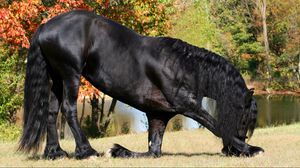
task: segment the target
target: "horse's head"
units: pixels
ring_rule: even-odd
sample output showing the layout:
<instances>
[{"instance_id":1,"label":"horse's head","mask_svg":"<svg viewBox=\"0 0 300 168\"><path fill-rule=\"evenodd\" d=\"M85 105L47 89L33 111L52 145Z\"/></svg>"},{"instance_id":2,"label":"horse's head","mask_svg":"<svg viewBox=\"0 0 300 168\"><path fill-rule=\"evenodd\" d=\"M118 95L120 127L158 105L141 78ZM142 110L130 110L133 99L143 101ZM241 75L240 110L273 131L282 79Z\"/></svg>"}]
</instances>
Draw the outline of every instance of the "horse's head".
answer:
<instances>
[{"instance_id":1,"label":"horse's head","mask_svg":"<svg viewBox=\"0 0 300 168\"><path fill-rule=\"evenodd\" d=\"M254 89L250 89L249 91L248 89L244 99L245 103L244 102L243 112L238 125L238 133L239 139L244 140L251 137L255 128L257 119L257 114L258 110L257 109L257 105L255 100L253 97Z\"/></svg>"},{"instance_id":2,"label":"horse's head","mask_svg":"<svg viewBox=\"0 0 300 168\"><path fill-rule=\"evenodd\" d=\"M222 154L223 153L230 156L234 155L235 156L254 156L263 152L265 151L261 148L256 146L252 146L245 143L244 144L246 138L250 138L252 135L256 125L257 117L257 105L255 100L253 97L253 89L249 89L251 90L247 90L247 92L244 98L240 100L245 101L243 104L243 110L238 120L237 121L237 132L234 132L238 135L234 135L233 142L232 140L230 145L224 144L224 146L222 150Z\"/></svg>"}]
</instances>

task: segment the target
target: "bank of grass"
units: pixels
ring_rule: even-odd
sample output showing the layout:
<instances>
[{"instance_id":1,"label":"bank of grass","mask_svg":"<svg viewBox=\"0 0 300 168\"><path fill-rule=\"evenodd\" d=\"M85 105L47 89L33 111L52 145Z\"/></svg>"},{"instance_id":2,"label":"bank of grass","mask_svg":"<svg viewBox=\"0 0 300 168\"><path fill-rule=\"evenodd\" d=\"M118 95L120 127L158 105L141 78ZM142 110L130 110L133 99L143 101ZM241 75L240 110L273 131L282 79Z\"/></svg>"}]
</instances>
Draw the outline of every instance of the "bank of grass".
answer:
<instances>
[{"instance_id":1,"label":"bank of grass","mask_svg":"<svg viewBox=\"0 0 300 168\"><path fill-rule=\"evenodd\" d=\"M1 123L0 121L0 141L11 141L16 139L20 136L21 132L21 127L14 124L5 123Z\"/></svg>"},{"instance_id":2,"label":"bank of grass","mask_svg":"<svg viewBox=\"0 0 300 168\"><path fill-rule=\"evenodd\" d=\"M220 152L222 147L221 140L212 135L210 132L204 129L189 131L167 132L164 139L163 146L164 155L160 158L120 159L109 158L105 156L83 160L75 160L74 158L52 161L40 159L39 157L31 157L15 152L17 145L17 141L9 142L0 142L0 166L6 167L13 166L13 167L20 166L33 167L31 166L44 167L127 167L131 166L140 167L189 167L193 166L202 167L200 166L209 167L215 166L220 167L271 167L275 166L278 167L289 166L293 167L300 166L300 123L291 125L267 128L261 129L257 129L249 143L265 148L265 154L251 158L224 157ZM110 148L113 143L118 143L136 151L147 151L147 133L142 134L135 134L91 140L91 145L100 152L104 152ZM68 152L74 155L75 144L73 140L63 140L60 145Z\"/></svg>"}]
</instances>

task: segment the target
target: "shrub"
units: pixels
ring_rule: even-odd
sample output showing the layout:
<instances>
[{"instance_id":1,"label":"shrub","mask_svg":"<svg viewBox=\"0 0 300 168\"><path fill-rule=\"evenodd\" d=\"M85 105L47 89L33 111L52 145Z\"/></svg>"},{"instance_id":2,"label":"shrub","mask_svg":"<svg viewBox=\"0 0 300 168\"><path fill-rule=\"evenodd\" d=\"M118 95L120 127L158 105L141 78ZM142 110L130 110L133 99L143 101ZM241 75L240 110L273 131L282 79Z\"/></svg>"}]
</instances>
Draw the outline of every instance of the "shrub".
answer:
<instances>
[{"instance_id":1,"label":"shrub","mask_svg":"<svg viewBox=\"0 0 300 168\"><path fill-rule=\"evenodd\" d=\"M0 68L0 95L1 93L0 100L0 122L15 122L15 114L22 104L23 91L24 71L25 64L23 60L19 55L14 52L10 51L7 47L2 45L1 47L0 45L0 63L1 61Z\"/></svg>"},{"instance_id":2,"label":"shrub","mask_svg":"<svg viewBox=\"0 0 300 168\"><path fill-rule=\"evenodd\" d=\"M13 124L5 123L0 123L0 141L10 141L15 140L20 136L21 132L21 128L18 126Z\"/></svg>"}]
</instances>

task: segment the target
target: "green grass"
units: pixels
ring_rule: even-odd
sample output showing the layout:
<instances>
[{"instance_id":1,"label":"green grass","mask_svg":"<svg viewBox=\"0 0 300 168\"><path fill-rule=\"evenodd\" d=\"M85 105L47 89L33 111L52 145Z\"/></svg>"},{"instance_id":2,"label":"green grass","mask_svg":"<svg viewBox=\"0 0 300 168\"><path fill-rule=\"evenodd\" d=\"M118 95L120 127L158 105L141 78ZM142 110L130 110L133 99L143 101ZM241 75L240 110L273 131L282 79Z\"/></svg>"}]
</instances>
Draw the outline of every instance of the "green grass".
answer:
<instances>
[{"instance_id":1,"label":"green grass","mask_svg":"<svg viewBox=\"0 0 300 168\"><path fill-rule=\"evenodd\" d=\"M291 125L261 129L257 129L249 143L255 145L263 147L266 150L264 154L251 158L224 157L220 152L222 147L221 140L212 135L208 130L201 129L190 131L166 132L163 144L163 150L164 154L161 158L119 159L110 158L105 156L97 158L91 158L86 160L64 159L54 161L44 160L37 157L32 157L15 152L17 145L17 141L9 142L0 142L0 166L6 167L11 166L20 166L56 167L117 167L131 166L140 167L176 167L199 166L209 167L213 166L222 167L228 166L233 167L275 167L289 166L294 167L300 165L300 123ZM127 147L135 151L147 151L147 133L142 134L135 134L91 140L91 145L100 152L105 152L111 147L113 143L118 143ZM73 140L63 140L61 143L62 148L73 155L75 147Z\"/></svg>"}]
</instances>

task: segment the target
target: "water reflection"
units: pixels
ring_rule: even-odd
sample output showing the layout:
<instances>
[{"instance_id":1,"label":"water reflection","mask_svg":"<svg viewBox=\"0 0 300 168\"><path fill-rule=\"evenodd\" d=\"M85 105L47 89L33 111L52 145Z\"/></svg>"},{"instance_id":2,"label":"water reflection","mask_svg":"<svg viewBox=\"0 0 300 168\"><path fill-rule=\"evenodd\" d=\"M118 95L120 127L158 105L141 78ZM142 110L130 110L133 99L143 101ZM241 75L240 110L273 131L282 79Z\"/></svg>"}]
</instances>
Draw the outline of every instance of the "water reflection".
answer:
<instances>
[{"instance_id":1,"label":"water reflection","mask_svg":"<svg viewBox=\"0 0 300 168\"><path fill-rule=\"evenodd\" d=\"M260 127L273 126L285 124L289 124L297 122L300 122L300 96L288 95L256 95L254 96L257 102L258 108L258 112L257 126ZM205 109L213 116L215 116L216 103L213 99L205 98L202 101L202 105L204 109ZM195 121L187 119L186 121L189 122L187 129L192 128L196 128L194 127L193 126Z\"/></svg>"},{"instance_id":2,"label":"water reflection","mask_svg":"<svg viewBox=\"0 0 300 168\"><path fill-rule=\"evenodd\" d=\"M142 112L134 108L120 102L118 102L116 106L116 114L122 114L127 115L129 114L133 116L131 122L131 131L134 132L144 132L148 130L148 123L146 115ZM181 115L182 123L182 129L188 130L193 129L195 129L201 127L201 125L193 119L182 116ZM215 100L205 97L202 100L202 104L203 108L207 111L213 116L215 116L216 102Z\"/></svg>"},{"instance_id":3,"label":"water reflection","mask_svg":"<svg viewBox=\"0 0 300 168\"><path fill-rule=\"evenodd\" d=\"M262 127L274 125L287 124L300 121L300 97L289 95L256 95L255 98L257 101L259 114L258 115L258 127ZM147 131L148 127L148 123L147 118L144 113L134 108L122 103L118 101L116 107L115 111L116 115L116 118L120 118L129 117L130 119L130 132L143 132ZM212 99L207 98L203 98L202 103L203 108L209 112L213 116L215 116L216 102ZM182 116L182 125L183 129L193 129L201 127L197 122L191 119ZM85 107L88 115L91 107L87 106ZM110 104L111 100L107 100L106 105L107 105L107 109ZM79 105L79 109L82 109L81 105Z\"/></svg>"},{"instance_id":4,"label":"water reflection","mask_svg":"<svg viewBox=\"0 0 300 168\"><path fill-rule=\"evenodd\" d=\"M287 95L256 95L255 97L257 101L259 113L258 116L258 127L263 127L267 126L285 124L289 124L300 121L300 98L299 96Z\"/></svg>"}]
</instances>

